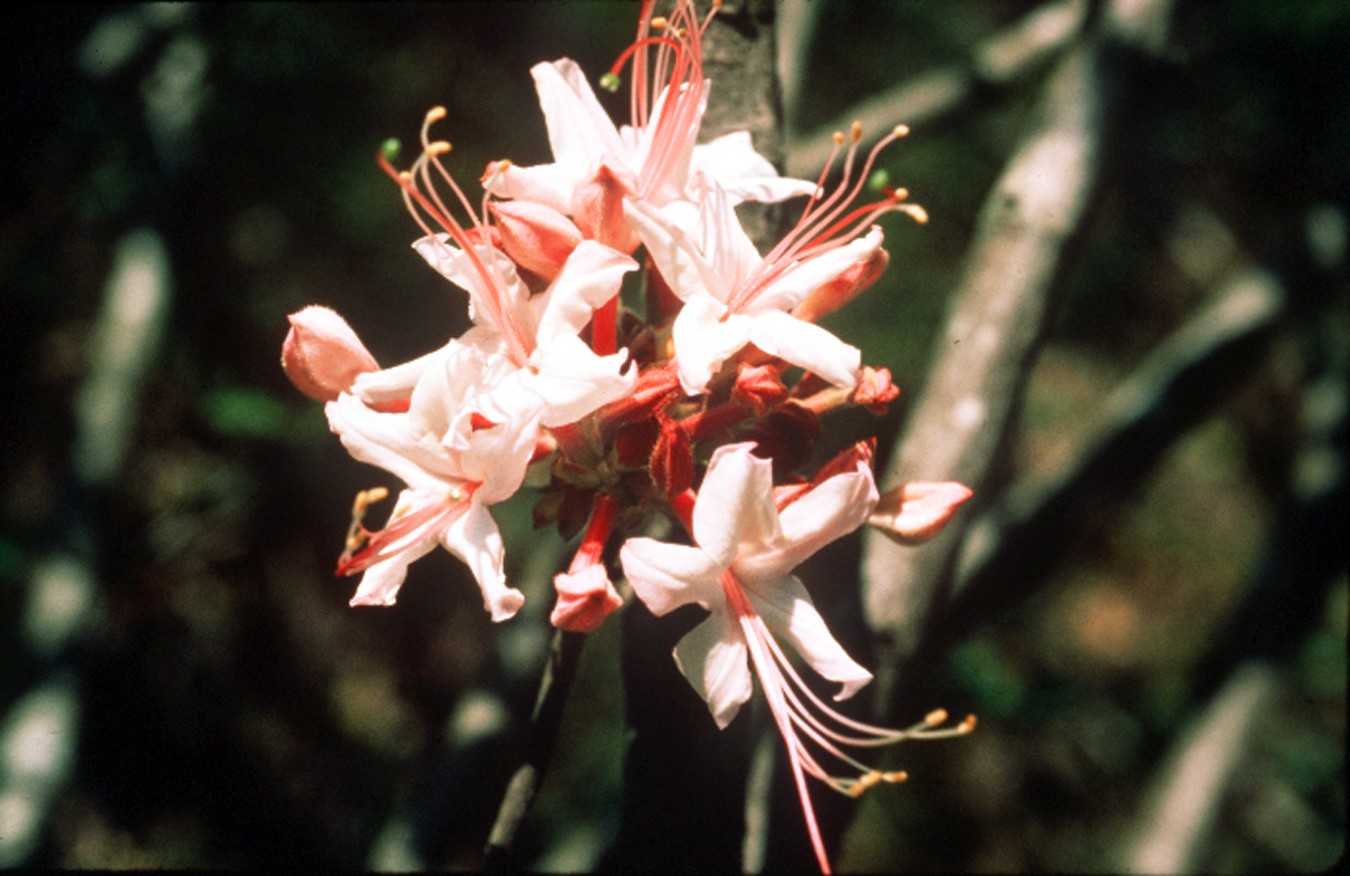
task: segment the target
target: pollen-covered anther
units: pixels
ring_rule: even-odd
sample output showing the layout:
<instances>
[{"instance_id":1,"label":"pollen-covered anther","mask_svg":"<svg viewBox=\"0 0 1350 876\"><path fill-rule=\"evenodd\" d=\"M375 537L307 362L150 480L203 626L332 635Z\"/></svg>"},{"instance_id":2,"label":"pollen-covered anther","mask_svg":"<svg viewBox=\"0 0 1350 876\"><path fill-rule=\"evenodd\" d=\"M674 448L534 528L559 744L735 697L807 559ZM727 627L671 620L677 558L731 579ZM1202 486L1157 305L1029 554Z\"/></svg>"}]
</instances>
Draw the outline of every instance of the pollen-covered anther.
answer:
<instances>
[{"instance_id":1,"label":"pollen-covered anther","mask_svg":"<svg viewBox=\"0 0 1350 876\"><path fill-rule=\"evenodd\" d=\"M442 140L433 142L427 145L425 152L428 157L436 157L447 154L452 150L452 145L447 141Z\"/></svg>"},{"instance_id":2,"label":"pollen-covered anther","mask_svg":"<svg viewBox=\"0 0 1350 876\"><path fill-rule=\"evenodd\" d=\"M835 144L842 146L846 140L845 135L841 132L837 131L832 134L832 139Z\"/></svg>"},{"instance_id":3,"label":"pollen-covered anther","mask_svg":"<svg viewBox=\"0 0 1350 876\"><path fill-rule=\"evenodd\" d=\"M977 717L973 714L968 714L955 729L960 733L968 733L973 732L977 725Z\"/></svg>"},{"instance_id":4,"label":"pollen-covered anther","mask_svg":"<svg viewBox=\"0 0 1350 876\"><path fill-rule=\"evenodd\" d=\"M655 16L650 21L650 26L653 30L662 31L666 29L669 25L668 20L662 16Z\"/></svg>"},{"instance_id":5,"label":"pollen-covered anther","mask_svg":"<svg viewBox=\"0 0 1350 876\"><path fill-rule=\"evenodd\" d=\"M425 123L430 124L444 119L448 113L445 107L438 105L433 107L428 110L425 116Z\"/></svg>"},{"instance_id":6,"label":"pollen-covered anther","mask_svg":"<svg viewBox=\"0 0 1350 876\"><path fill-rule=\"evenodd\" d=\"M931 727L936 727L946 722L949 717L947 710L939 708L928 713L924 719L924 725Z\"/></svg>"},{"instance_id":7,"label":"pollen-covered anther","mask_svg":"<svg viewBox=\"0 0 1350 876\"><path fill-rule=\"evenodd\" d=\"M850 142L857 144L861 141L863 128L861 122L855 120L850 127L849 138Z\"/></svg>"},{"instance_id":8,"label":"pollen-covered anther","mask_svg":"<svg viewBox=\"0 0 1350 876\"><path fill-rule=\"evenodd\" d=\"M357 493L353 502L351 514L351 522L345 539L343 557L348 557L360 549L368 538L368 534L362 525L363 518L370 505L383 500L390 494L386 487L375 487Z\"/></svg>"},{"instance_id":9,"label":"pollen-covered anther","mask_svg":"<svg viewBox=\"0 0 1350 876\"><path fill-rule=\"evenodd\" d=\"M910 132L910 128L904 124L897 124L893 130L893 135L896 137L906 137Z\"/></svg>"}]
</instances>

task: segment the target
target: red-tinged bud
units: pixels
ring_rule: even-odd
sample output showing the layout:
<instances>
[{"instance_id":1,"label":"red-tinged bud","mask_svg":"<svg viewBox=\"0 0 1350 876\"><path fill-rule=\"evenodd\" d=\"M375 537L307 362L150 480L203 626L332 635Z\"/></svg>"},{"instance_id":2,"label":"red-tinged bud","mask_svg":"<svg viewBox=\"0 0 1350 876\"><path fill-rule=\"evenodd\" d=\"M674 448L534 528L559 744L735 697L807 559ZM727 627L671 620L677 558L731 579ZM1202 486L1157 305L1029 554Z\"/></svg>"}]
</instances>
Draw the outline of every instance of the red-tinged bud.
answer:
<instances>
[{"instance_id":1,"label":"red-tinged bud","mask_svg":"<svg viewBox=\"0 0 1350 876\"><path fill-rule=\"evenodd\" d=\"M852 266L833 281L820 287L794 308L791 315L806 322L815 322L838 309L875 283L886 269L889 261L889 254L884 248L877 248L869 258Z\"/></svg>"},{"instance_id":2,"label":"red-tinged bud","mask_svg":"<svg viewBox=\"0 0 1350 876\"><path fill-rule=\"evenodd\" d=\"M560 629L571 632L591 633L597 629L607 616L622 606L623 602L607 575L603 564L595 563L576 572L559 573L554 579L557 601L550 617L551 624Z\"/></svg>"},{"instance_id":3,"label":"red-tinged bud","mask_svg":"<svg viewBox=\"0 0 1350 876\"><path fill-rule=\"evenodd\" d=\"M957 482L910 482L883 495L867 522L898 543L911 546L923 543L937 536L954 515L959 506L972 496L972 490Z\"/></svg>"},{"instance_id":4,"label":"red-tinged bud","mask_svg":"<svg viewBox=\"0 0 1350 876\"><path fill-rule=\"evenodd\" d=\"M688 433L675 421L663 416L660 419L660 433L653 448L649 464L649 474L654 485L667 497L681 493L693 485L694 471L691 445Z\"/></svg>"},{"instance_id":5,"label":"red-tinged bud","mask_svg":"<svg viewBox=\"0 0 1350 876\"><path fill-rule=\"evenodd\" d=\"M489 203L488 208L495 218L503 251L521 267L549 281L556 278L570 255L583 238L580 230L567 217L550 207L527 201L498 201Z\"/></svg>"},{"instance_id":6,"label":"red-tinged bud","mask_svg":"<svg viewBox=\"0 0 1350 876\"><path fill-rule=\"evenodd\" d=\"M573 195L571 205L572 217L585 239L592 239L625 253L632 253L638 246L639 240L624 216L623 207L624 198L633 189L607 164L602 164L595 176L590 182L578 186Z\"/></svg>"},{"instance_id":7,"label":"red-tinged bud","mask_svg":"<svg viewBox=\"0 0 1350 876\"><path fill-rule=\"evenodd\" d=\"M631 469L641 468L649 462L657 439L661 431L660 425L656 419L648 418L624 425L617 432L614 439L616 460L621 467Z\"/></svg>"},{"instance_id":8,"label":"red-tinged bud","mask_svg":"<svg viewBox=\"0 0 1350 876\"><path fill-rule=\"evenodd\" d=\"M888 405L899 396L901 390L892 383L891 374L888 369L864 366L861 370L851 401L856 404L866 408L873 413L883 416L887 411Z\"/></svg>"},{"instance_id":9,"label":"red-tinged bud","mask_svg":"<svg viewBox=\"0 0 1350 876\"><path fill-rule=\"evenodd\" d=\"M756 365L742 364L739 368L731 393L733 401L751 409L756 416L761 416L784 401L790 393L781 378L781 369L772 365Z\"/></svg>"},{"instance_id":10,"label":"red-tinged bud","mask_svg":"<svg viewBox=\"0 0 1350 876\"><path fill-rule=\"evenodd\" d=\"M291 328L283 343L281 364L292 383L303 393L312 399L323 402L332 401L349 388L359 374L379 370L379 365L344 319L330 309L320 306L309 306L289 316Z\"/></svg>"}]
</instances>

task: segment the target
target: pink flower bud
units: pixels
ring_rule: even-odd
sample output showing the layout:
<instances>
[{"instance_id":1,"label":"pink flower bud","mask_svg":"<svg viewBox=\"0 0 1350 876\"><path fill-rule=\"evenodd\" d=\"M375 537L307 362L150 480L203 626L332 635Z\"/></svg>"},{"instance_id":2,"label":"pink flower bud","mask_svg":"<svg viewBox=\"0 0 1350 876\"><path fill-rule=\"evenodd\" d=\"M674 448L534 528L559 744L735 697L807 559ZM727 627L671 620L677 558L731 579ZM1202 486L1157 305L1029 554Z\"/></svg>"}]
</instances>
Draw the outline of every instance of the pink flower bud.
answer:
<instances>
[{"instance_id":1,"label":"pink flower bud","mask_svg":"<svg viewBox=\"0 0 1350 876\"><path fill-rule=\"evenodd\" d=\"M320 306L309 306L289 316L291 328L283 344L281 364L292 383L306 396L321 402L332 401L349 388L359 374L379 370L379 365L344 319L330 309Z\"/></svg>"},{"instance_id":2,"label":"pink flower bud","mask_svg":"<svg viewBox=\"0 0 1350 876\"><path fill-rule=\"evenodd\" d=\"M781 378L781 369L772 365L758 365L742 364L738 370L732 390L732 400L753 410L757 416L761 416L784 401L788 395L788 390Z\"/></svg>"},{"instance_id":3,"label":"pink flower bud","mask_svg":"<svg viewBox=\"0 0 1350 876\"><path fill-rule=\"evenodd\" d=\"M971 497L973 491L957 482L912 482L883 494L867 522L898 543L906 545L918 545L937 536L954 515L959 506Z\"/></svg>"},{"instance_id":4,"label":"pink flower bud","mask_svg":"<svg viewBox=\"0 0 1350 876\"><path fill-rule=\"evenodd\" d=\"M632 253L637 247L639 240L624 216L623 207L624 198L630 187L606 164L602 164L593 180L576 188L571 203L572 216L581 232L588 239L592 239L625 253Z\"/></svg>"},{"instance_id":5,"label":"pink flower bud","mask_svg":"<svg viewBox=\"0 0 1350 876\"><path fill-rule=\"evenodd\" d=\"M899 388L894 385L889 370L885 368L874 368L865 365L861 371L857 385L853 391L852 402L866 408L874 414L884 415L890 402L895 400L900 394Z\"/></svg>"},{"instance_id":6,"label":"pink flower bud","mask_svg":"<svg viewBox=\"0 0 1350 876\"><path fill-rule=\"evenodd\" d=\"M555 576L554 582L558 598L550 618L552 625L566 631L588 633L594 632L608 615L622 606L623 601L610 581L602 564L597 563L573 572L561 573Z\"/></svg>"},{"instance_id":7,"label":"pink flower bud","mask_svg":"<svg viewBox=\"0 0 1350 876\"><path fill-rule=\"evenodd\" d=\"M869 287L881 276L889 263L889 253L884 249L878 248L865 260L855 264L833 281L820 287L794 308L792 315L805 322L815 322L843 306Z\"/></svg>"},{"instance_id":8,"label":"pink flower bud","mask_svg":"<svg viewBox=\"0 0 1350 876\"><path fill-rule=\"evenodd\" d=\"M556 278L570 255L582 239L581 232L567 217L550 207L527 201L494 201L487 206L495 218L503 250L517 264L549 281Z\"/></svg>"}]
</instances>

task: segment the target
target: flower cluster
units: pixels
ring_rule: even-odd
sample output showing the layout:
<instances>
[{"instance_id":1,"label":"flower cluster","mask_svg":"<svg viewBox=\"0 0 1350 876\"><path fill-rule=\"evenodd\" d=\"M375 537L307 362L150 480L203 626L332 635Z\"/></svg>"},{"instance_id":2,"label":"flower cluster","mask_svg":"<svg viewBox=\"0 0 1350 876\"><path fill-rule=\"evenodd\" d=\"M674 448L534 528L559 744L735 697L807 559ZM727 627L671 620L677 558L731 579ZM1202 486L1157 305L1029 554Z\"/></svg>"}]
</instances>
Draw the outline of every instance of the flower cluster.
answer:
<instances>
[{"instance_id":1,"label":"flower cluster","mask_svg":"<svg viewBox=\"0 0 1350 876\"><path fill-rule=\"evenodd\" d=\"M832 158L816 181L782 178L742 132L698 143L711 82L703 74L702 37L714 14L700 20L689 0L678 0L668 18L655 17L645 0L635 39L599 84L615 91L622 68L631 69L630 123L615 125L575 63L565 59L532 68L554 160L534 167L491 161L482 177L482 199L472 201L445 165L451 144L431 136L445 109L426 113L416 160L400 171L386 152L377 157L424 234L412 245L434 270L465 293L473 328L419 359L382 369L341 316L316 305L293 314L281 361L297 388L324 403L329 425L355 459L380 467L405 484L382 530L365 528L366 508L388 494L382 487L358 494L338 574L362 574L352 605L392 605L413 561L440 545L468 564L494 621L511 619L525 600L504 573L504 545L490 509L532 483L543 483L535 519L581 539L569 568L557 576L552 623L563 630L593 632L623 601L610 576L619 566L636 595L657 616L694 602L710 614L675 647L674 659L721 727L729 724L758 681L787 747L819 865L829 870L804 779L809 775L848 795L904 777L862 765L847 749L966 732L971 720L949 727L940 711L903 732L855 722L823 702L799 676L788 650L847 697L872 678L834 639L793 569L820 547L870 522L903 542L920 542L936 533L970 492L956 484L910 484L882 498L873 479L870 442L858 443L808 478L792 475L807 464L824 414L850 404L881 412L898 393L886 369L863 366L860 352L816 323L876 281L888 262L878 217L895 212L926 220L901 189L863 197L877 151L906 132L899 127L859 161L860 130L837 134ZM737 204L805 199L795 226L763 255L739 224ZM662 514L684 527L679 544L628 536L615 555L606 549Z\"/></svg>"}]
</instances>

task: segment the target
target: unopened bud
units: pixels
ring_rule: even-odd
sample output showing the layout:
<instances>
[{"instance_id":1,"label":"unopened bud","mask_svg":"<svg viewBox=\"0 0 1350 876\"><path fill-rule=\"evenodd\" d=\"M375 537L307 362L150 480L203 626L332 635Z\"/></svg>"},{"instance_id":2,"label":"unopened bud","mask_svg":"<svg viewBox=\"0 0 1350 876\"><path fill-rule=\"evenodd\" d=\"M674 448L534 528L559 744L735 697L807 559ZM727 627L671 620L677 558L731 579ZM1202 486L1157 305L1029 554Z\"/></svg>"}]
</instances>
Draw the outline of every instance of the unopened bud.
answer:
<instances>
[{"instance_id":1,"label":"unopened bud","mask_svg":"<svg viewBox=\"0 0 1350 876\"><path fill-rule=\"evenodd\" d=\"M283 344L281 364L292 383L306 396L321 402L332 401L349 388L359 374L379 370L379 365L344 319L330 309L320 306L309 306L289 316L291 328Z\"/></svg>"},{"instance_id":2,"label":"unopened bud","mask_svg":"<svg viewBox=\"0 0 1350 876\"><path fill-rule=\"evenodd\" d=\"M926 483L912 482L884 494L867 523L880 530L893 540L906 545L918 545L935 537L952 518L960 505L970 498L972 491L962 484L953 482Z\"/></svg>"},{"instance_id":3,"label":"unopened bud","mask_svg":"<svg viewBox=\"0 0 1350 876\"><path fill-rule=\"evenodd\" d=\"M597 563L575 572L559 573L554 579L557 601L550 617L551 623L557 628L571 632L591 633L597 629L608 615L622 606L622 600L609 579L603 564Z\"/></svg>"},{"instance_id":4,"label":"unopened bud","mask_svg":"<svg viewBox=\"0 0 1350 876\"><path fill-rule=\"evenodd\" d=\"M857 384L850 399L853 403L866 408L874 414L883 415L887 412L888 405L899 396L901 390L893 384L889 369L864 366L861 370Z\"/></svg>"},{"instance_id":5,"label":"unopened bud","mask_svg":"<svg viewBox=\"0 0 1350 876\"><path fill-rule=\"evenodd\" d=\"M790 393L781 378L781 369L772 365L756 365L742 364L737 373L735 382L732 388L732 397L734 401L753 410L756 416L760 416L785 400Z\"/></svg>"},{"instance_id":6,"label":"unopened bud","mask_svg":"<svg viewBox=\"0 0 1350 876\"><path fill-rule=\"evenodd\" d=\"M489 209L495 218L502 248L510 258L523 268L551 282L561 271L563 266L582 238L581 232L567 217L550 207L527 201L497 201L489 204Z\"/></svg>"},{"instance_id":7,"label":"unopened bud","mask_svg":"<svg viewBox=\"0 0 1350 876\"><path fill-rule=\"evenodd\" d=\"M694 469L690 439L688 433L675 421L663 416L660 419L660 433L654 445L649 464L649 471L652 482L665 496L675 496L693 485Z\"/></svg>"},{"instance_id":8,"label":"unopened bud","mask_svg":"<svg viewBox=\"0 0 1350 876\"><path fill-rule=\"evenodd\" d=\"M876 282L885 270L889 261L889 254L885 249L877 248L868 258L855 264L834 280L821 286L793 309L792 316L807 322L815 322L843 306Z\"/></svg>"}]
</instances>

